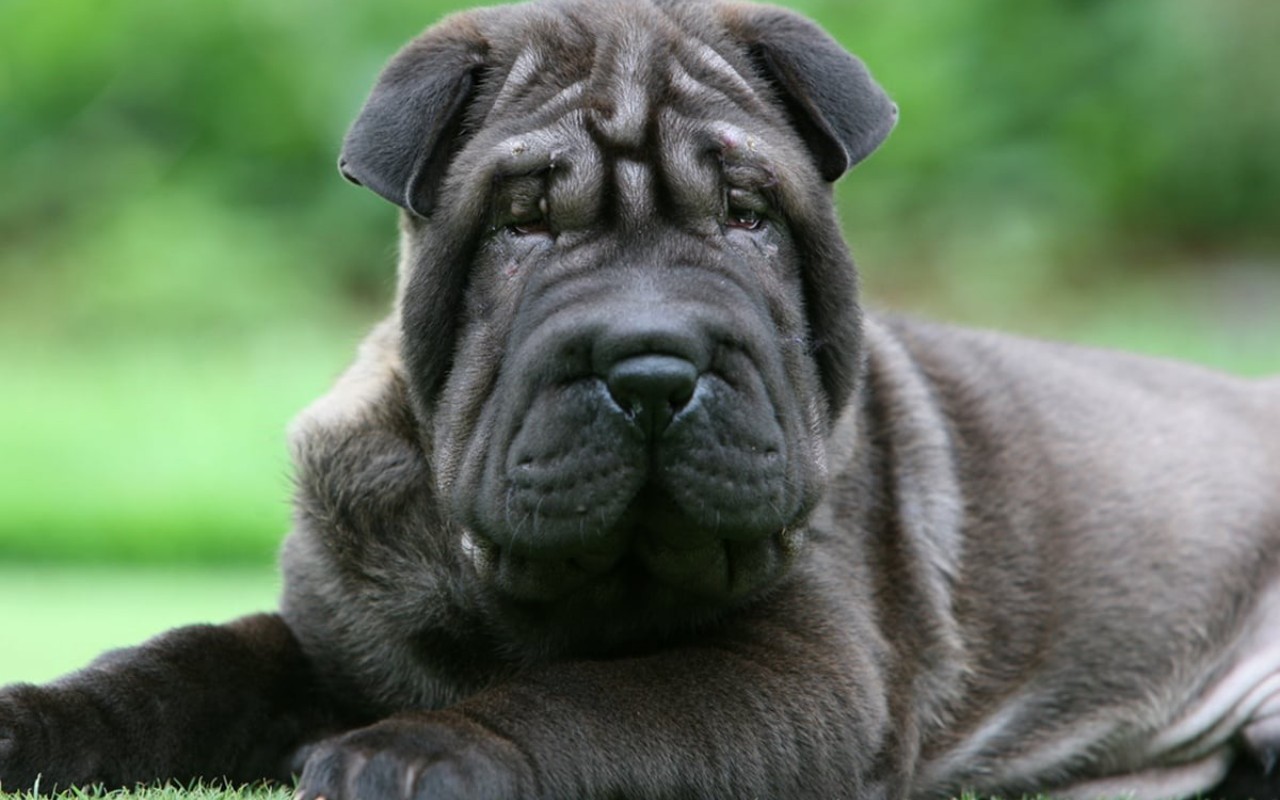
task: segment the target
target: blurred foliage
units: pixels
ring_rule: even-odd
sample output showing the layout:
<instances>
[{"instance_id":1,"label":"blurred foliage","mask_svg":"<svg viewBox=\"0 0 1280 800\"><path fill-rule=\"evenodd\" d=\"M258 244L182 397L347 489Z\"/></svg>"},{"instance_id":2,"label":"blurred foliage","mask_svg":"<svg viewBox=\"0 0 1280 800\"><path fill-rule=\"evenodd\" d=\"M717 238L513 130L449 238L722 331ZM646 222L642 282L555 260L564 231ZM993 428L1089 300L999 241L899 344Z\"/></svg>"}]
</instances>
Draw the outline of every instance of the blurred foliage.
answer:
<instances>
[{"instance_id":1,"label":"blurred foliage","mask_svg":"<svg viewBox=\"0 0 1280 800\"><path fill-rule=\"evenodd\" d=\"M211 3L0 0L0 356L0 558L267 560L288 520L283 422L333 379L361 332L385 307L394 273L394 213L384 202L343 182L333 169L339 141L379 67L398 45L449 10L444 3L401 0L227 0ZM1192 357L1251 373L1280 367L1275 301L1280 298L1280 5L1269 0L1004 0L865 2L795 2L866 60L903 109L901 123L885 148L840 185L840 206L874 299L958 319Z\"/></svg>"}]
</instances>

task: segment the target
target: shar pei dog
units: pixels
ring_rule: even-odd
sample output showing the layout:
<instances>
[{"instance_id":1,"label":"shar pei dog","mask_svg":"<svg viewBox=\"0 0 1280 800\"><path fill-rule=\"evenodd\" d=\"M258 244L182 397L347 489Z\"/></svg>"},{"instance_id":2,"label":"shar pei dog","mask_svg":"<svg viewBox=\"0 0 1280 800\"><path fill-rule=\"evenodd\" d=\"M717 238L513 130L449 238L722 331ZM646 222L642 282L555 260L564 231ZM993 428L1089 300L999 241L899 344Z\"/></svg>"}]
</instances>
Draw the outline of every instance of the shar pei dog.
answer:
<instances>
[{"instance_id":1,"label":"shar pei dog","mask_svg":"<svg viewBox=\"0 0 1280 800\"><path fill-rule=\"evenodd\" d=\"M173 631L46 686L15 685L0 692L0 779L7 790L180 780L299 781L298 798L943 798L959 792L1095 797L1277 796L1280 782L1269 770L1280 745L1280 383L1242 380L1172 363L862 314L855 269L834 217L830 184L874 150L895 126L897 110L861 63L810 22L785 10L733 2L555 0L462 13L426 31L390 60L348 135L339 166L347 177L400 206L402 260L393 314L366 339L352 368L291 429L297 476L295 528L283 547L284 590L280 612Z\"/></svg>"}]
</instances>

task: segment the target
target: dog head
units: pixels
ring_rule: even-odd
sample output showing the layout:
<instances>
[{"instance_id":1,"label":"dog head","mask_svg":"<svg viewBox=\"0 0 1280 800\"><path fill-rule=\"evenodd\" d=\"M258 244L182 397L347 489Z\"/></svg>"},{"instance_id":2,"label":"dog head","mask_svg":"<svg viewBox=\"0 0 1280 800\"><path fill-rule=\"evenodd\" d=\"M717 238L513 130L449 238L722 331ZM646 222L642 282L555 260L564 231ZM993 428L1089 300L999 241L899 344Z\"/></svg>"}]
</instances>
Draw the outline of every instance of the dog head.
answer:
<instances>
[{"instance_id":1,"label":"dog head","mask_svg":"<svg viewBox=\"0 0 1280 800\"><path fill-rule=\"evenodd\" d=\"M402 207L402 270L398 301L405 365L415 412L424 425L439 495L480 578L504 601L664 616L677 609L725 607L770 583L793 557L825 482L824 436L852 393L860 366L856 275L833 213L829 184L877 147L895 123L896 110L860 63L812 23L785 10L734 3L555 1L479 10L452 17L411 42L388 64L347 138L340 164L343 174Z\"/></svg>"}]
</instances>

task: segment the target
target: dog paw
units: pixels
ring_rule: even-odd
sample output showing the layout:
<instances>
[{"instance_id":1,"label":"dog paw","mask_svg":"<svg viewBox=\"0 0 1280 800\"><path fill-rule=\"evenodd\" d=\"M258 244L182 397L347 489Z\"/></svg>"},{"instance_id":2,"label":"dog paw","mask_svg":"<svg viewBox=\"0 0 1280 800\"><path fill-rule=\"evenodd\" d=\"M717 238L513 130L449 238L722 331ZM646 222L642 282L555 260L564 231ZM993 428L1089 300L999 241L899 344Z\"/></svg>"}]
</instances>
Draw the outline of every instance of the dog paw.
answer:
<instances>
[{"instance_id":1,"label":"dog paw","mask_svg":"<svg viewBox=\"0 0 1280 800\"><path fill-rule=\"evenodd\" d=\"M510 800L536 796L532 770L517 747L470 722L423 717L393 719L320 743L310 754L299 782L295 800L352 800L376 796L390 800Z\"/></svg>"}]
</instances>

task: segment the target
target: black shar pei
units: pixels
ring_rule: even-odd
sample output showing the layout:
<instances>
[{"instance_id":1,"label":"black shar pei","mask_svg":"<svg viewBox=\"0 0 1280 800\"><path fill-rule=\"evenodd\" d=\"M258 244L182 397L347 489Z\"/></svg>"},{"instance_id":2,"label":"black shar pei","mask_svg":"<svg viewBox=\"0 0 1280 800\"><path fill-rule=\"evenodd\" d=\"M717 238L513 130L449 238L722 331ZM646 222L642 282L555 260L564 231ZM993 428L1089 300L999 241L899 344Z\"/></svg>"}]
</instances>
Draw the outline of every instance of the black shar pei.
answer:
<instances>
[{"instance_id":1,"label":"black shar pei","mask_svg":"<svg viewBox=\"0 0 1280 800\"><path fill-rule=\"evenodd\" d=\"M1157 361L860 314L854 268L834 217L829 185L873 150L895 125L896 110L862 65L811 23L784 10L729 2L557 0L458 14L409 43L387 66L344 144L343 174L402 207L402 267L393 315L373 332L333 391L303 413L291 432L298 477L295 529L284 546L281 612L174 631L46 686L12 686L0 693L0 778L7 789L201 779L300 780L299 798L940 798L960 791L1088 797L1273 796L1280 787L1268 770L1280 740L1280 387Z\"/></svg>"}]
</instances>

